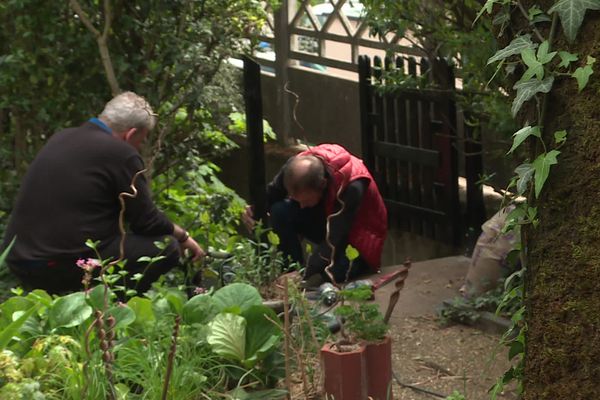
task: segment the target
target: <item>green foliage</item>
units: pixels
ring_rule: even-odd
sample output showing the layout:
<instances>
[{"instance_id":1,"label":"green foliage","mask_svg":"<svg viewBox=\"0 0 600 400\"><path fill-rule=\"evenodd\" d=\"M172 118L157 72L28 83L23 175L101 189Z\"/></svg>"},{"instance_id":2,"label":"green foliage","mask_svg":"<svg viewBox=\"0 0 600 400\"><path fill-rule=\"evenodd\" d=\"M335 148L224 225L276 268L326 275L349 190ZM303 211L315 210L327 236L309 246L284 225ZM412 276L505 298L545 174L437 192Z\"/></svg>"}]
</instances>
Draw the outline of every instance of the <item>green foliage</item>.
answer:
<instances>
[{"instance_id":1,"label":"green foliage","mask_svg":"<svg viewBox=\"0 0 600 400\"><path fill-rule=\"evenodd\" d=\"M549 14L556 12L560 17L561 22L565 35L570 42L573 42L582 23L587 10L600 10L600 1L596 0L558 0L548 11Z\"/></svg>"},{"instance_id":2,"label":"green foliage","mask_svg":"<svg viewBox=\"0 0 600 400\"><path fill-rule=\"evenodd\" d=\"M507 301L505 293L504 285L501 285L495 289L491 290L476 297L470 298L456 297L450 302L445 302L438 311L438 315L442 324L459 323L464 323L468 325L475 323L480 317L480 312L495 312L504 317L510 317L521 305L520 303L516 304L512 302Z\"/></svg>"},{"instance_id":3,"label":"green foliage","mask_svg":"<svg viewBox=\"0 0 600 400\"><path fill-rule=\"evenodd\" d=\"M388 330L387 324L383 321L383 317L377 304L367 302L372 296L372 289L366 285L362 285L351 289L345 289L340 291L341 304L334 311L335 314L343 319L344 332L350 335L353 340L362 340L371 342L375 342L383 340Z\"/></svg>"},{"instance_id":4,"label":"green foliage","mask_svg":"<svg viewBox=\"0 0 600 400\"><path fill-rule=\"evenodd\" d=\"M189 233L205 247L226 248L232 246L237 234L236 228L245 205L245 201L238 196L234 191L224 185L216 175L220 170L218 166L213 163L198 159L193 162L194 167L179 174L174 170L158 176L152 181L156 201L159 208L165 212L167 216L186 228Z\"/></svg>"},{"instance_id":5,"label":"green foliage","mask_svg":"<svg viewBox=\"0 0 600 400\"><path fill-rule=\"evenodd\" d=\"M113 370L117 383L114 390L129 392L129 388L136 389L127 396L131 399L158 398L162 390L166 365L166 355L170 351L174 317L180 311L184 316L179 331L176 356L169 392L169 399L188 399L202 393L226 393L230 387L244 383L257 388L266 388L282 376L277 361L281 332L277 316L268 308L262 306L260 297L254 288L240 283L216 291L214 296L200 295L187 300L183 293L173 289L156 288L149 298L132 297L125 305L109 297L105 317L115 317L114 331L116 336ZM0 337L3 343L0 355L0 394L28 393L31 387L40 399L79 399L87 385L88 398L105 398L108 388L101 358L100 338L94 329L89 337L86 332L96 318L92 311L90 293L99 293L101 289L94 288L88 294L80 292L65 296L52 298L42 291L36 291L23 296L14 296L0 305ZM223 363L223 357L231 359L236 367ZM232 353L231 348L244 351Z\"/></svg>"},{"instance_id":6,"label":"green foliage","mask_svg":"<svg viewBox=\"0 0 600 400\"><path fill-rule=\"evenodd\" d=\"M525 336L527 328L524 315L525 309L523 305L523 297L524 293L523 278L525 270L521 269L507 278L504 284L504 295L497 309L497 313L512 309L511 313L511 320L512 324L508 331L502 336L502 341L509 349L508 357L509 361L513 361L513 365L504 373L490 389L490 396L492 400L496 400L498 396L503 390L505 385L514 380L517 380L517 389L519 393L522 393L525 346Z\"/></svg>"},{"instance_id":7,"label":"green foliage","mask_svg":"<svg viewBox=\"0 0 600 400\"><path fill-rule=\"evenodd\" d=\"M481 2L477 0L455 1L434 0L424 2L420 0L400 1L372 0L363 0L366 12L366 20L373 33L388 37L397 36L410 41L412 46L423 51L430 67L429 72L416 78L399 69L383 72L383 91L391 92L396 88L435 86L446 80L445 76L435 76L440 72L445 75L444 68L433 68L442 60L460 70L462 88L455 91L455 97L475 140L482 137L503 139L515 131L515 125L507 111L512 83L503 79L492 79L498 74L503 78L510 74L499 66L496 70L483 67L488 63L506 59L526 48L539 46L531 41L531 35L524 35L490 59L490 55L497 51L497 42L489 32L495 30L502 24L502 20L477 20ZM491 9L493 1L485 6ZM506 14L503 19L508 19L510 14Z\"/></svg>"},{"instance_id":8,"label":"green foliage","mask_svg":"<svg viewBox=\"0 0 600 400\"><path fill-rule=\"evenodd\" d=\"M259 31L266 19L264 4L257 0L210 0L198 2L160 0L140 4L123 0L111 1L112 14L108 47L117 80L122 89L131 90L147 98L159 115L159 124L149 141L149 149L162 149L150 173L158 175L171 170L178 177L206 162L209 155L216 156L231 148L226 135L230 113L241 106L238 71L226 62L229 57L248 51L255 43L253 34ZM42 144L58 129L80 124L88 118L99 114L110 93L95 37L74 14L68 2L39 2L27 0L4 2L0 7L0 21L4 27L0 39L0 229L11 210L19 177ZM84 0L80 4L94 26L101 31L106 20L102 3Z\"/></svg>"},{"instance_id":9,"label":"green foliage","mask_svg":"<svg viewBox=\"0 0 600 400\"><path fill-rule=\"evenodd\" d=\"M445 400L466 400L465 396L463 395L459 392L457 391L455 389L451 395L446 397Z\"/></svg>"},{"instance_id":10,"label":"green foliage","mask_svg":"<svg viewBox=\"0 0 600 400\"><path fill-rule=\"evenodd\" d=\"M232 246L231 253L231 257L226 264L226 268L231 280L238 282L245 283L256 287L264 298L272 299L274 296L272 283L286 270L291 271L300 268L296 263L288 263L281 252L276 247L279 241L279 237L271 231L266 231L259 227L255 229L255 239L251 239L240 237L237 242Z\"/></svg>"},{"instance_id":11,"label":"green foliage","mask_svg":"<svg viewBox=\"0 0 600 400\"><path fill-rule=\"evenodd\" d=\"M232 123L228 127L231 132L243 136L245 136L247 132L247 128L246 123L245 116L246 115L236 111L228 115ZM264 141L265 143L270 140L276 140L276 135L268 121L263 119L263 127Z\"/></svg>"}]
</instances>

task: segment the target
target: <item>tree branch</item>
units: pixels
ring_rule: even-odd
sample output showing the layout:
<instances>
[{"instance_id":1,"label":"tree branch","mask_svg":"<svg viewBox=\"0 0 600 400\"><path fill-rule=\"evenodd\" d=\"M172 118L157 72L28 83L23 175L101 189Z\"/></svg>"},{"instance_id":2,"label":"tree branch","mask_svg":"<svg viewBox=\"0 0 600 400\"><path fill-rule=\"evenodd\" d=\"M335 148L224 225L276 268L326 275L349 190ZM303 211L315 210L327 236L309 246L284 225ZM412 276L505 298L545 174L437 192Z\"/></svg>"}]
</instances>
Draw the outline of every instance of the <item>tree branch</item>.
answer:
<instances>
[{"instance_id":1,"label":"tree branch","mask_svg":"<svg viewBox=\"0 0 600 400\"><path fill-rule=\"evenodd\" d=\"M98 45L101 59L113 97L121 92L113 67L107 43L107 39L110 32L111 24L111 13L110 0L104 0L104 5L105 19L103 32L101 33L96 29L89 18L80 5L77 0L70 0L70 4L73 9L86 28L94 35Z\"/></svg>"}]
</instances>

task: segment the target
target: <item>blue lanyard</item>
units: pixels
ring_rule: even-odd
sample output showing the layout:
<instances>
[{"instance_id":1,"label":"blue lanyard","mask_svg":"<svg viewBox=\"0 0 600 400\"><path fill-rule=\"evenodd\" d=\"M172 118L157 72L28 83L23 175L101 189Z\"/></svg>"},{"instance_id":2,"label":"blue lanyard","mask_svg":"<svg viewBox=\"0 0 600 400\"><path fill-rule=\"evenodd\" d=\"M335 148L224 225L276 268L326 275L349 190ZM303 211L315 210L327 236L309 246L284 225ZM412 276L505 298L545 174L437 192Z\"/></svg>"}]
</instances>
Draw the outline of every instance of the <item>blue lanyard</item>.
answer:
<instances>
[{"instance_id":1,"label":"blue lanyard","mask_svg":"<svg viewBox=\"0 0 600 400\"><path fill-rule=\"evenodd\" d=\"M90 118L89 121L90 122L96 125L109 134L112 134L112 129L109 127L103 122L97 118L93 117L95 118Z\"/></svg>"}]
</instances>

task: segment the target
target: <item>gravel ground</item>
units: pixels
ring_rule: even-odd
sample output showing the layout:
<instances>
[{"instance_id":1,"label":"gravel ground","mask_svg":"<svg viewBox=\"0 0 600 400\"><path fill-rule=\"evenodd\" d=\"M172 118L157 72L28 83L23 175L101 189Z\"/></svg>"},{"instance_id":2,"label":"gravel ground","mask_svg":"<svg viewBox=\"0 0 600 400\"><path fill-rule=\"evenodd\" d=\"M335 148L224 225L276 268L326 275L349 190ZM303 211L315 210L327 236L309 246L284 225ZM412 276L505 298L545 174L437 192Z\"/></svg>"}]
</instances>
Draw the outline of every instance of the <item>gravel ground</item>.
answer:
<instances>
[{"instance_id":1,"label":"gravel ground","mask_svg":"<svg viewBox=\"0 0 600 400\"><path fill-rule=\"evenodd\" d=\"M443 327L432 317L406 317L396 321L392 329L393 345L393 367L396 377L402 384L415 386L435 393L439 395L447 396L457 390L469 400L482 400L491 398L487 391L510 365L507 358L507 349L499 344L500 336L487 334L475 329L460 325ZM396 384L394 388L394 398L402 400L419 400L445 398L418 391ZM518 399L512 386L499 395L497 399Z\"/></svg>"}]
</instances>

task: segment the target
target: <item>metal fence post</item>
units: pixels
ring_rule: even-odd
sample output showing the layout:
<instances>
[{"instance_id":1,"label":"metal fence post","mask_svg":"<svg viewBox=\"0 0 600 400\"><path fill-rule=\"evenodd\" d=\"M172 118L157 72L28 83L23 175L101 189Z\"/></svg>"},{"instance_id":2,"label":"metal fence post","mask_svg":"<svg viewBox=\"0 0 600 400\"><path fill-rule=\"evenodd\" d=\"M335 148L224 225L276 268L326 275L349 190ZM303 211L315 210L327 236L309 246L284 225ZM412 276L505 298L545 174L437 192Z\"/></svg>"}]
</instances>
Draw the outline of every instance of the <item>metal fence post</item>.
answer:
<instances>
[{"instance_id":1,"label":"metal fence post","mask_svg":"<svg viewBox=\"0 0 600 400\"><path fill-rule=\"evenodd\" d=\"M274 43L276 59L275 64L276 94L279 120L278 122L279 130L277 133L279 142L284 145L289 143L291 139L292 113L292 103L290 98L290 94L285 91L286 85L289 81L289 73L288 68L290 64L291 37L289 26L290 21L296 8L296 0L283 0L279 8L274 14Z\"/></svg>"},{"instance_id":2,"label":"metal fence post","mask_svg":"<svg viewBox=\"0 0 600 400\"><path fill-rule=\"evenodd\" d=\"M250 202L254 207L254 215L255 219L260 220L266 218L266 189L264 148L263 139L264 134L263 129L262 101L261 84L261 73L259 65L248 57L243 56L244 67L243 71L244 77L244 93L249 165L249 190Z\"/></svg>"}]
</instances>

